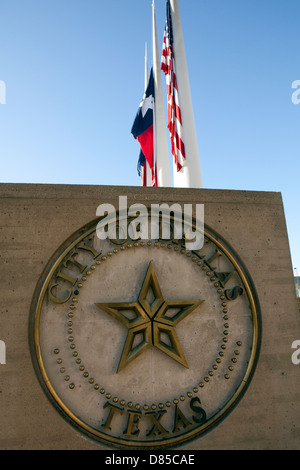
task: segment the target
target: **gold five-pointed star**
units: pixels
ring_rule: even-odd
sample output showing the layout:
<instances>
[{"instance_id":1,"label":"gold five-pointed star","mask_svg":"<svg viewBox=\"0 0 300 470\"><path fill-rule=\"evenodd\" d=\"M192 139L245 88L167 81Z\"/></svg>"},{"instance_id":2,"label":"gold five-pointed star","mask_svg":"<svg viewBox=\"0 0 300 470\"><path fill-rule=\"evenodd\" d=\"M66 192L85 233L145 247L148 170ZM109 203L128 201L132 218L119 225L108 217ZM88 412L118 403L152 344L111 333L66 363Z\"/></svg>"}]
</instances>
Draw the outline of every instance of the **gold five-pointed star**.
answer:
<instances>
[{"instance_id":1,"label":"gold five-pointed star","mask_svg":"<svg viewBox=\"0 0 300 470\"><path fill-rule=\"evenodd\" d=\"M120 372L123 368L144 351L152 345L156 347L188 369L188 365L175 330L176 325L181 321L201 304L205 300L175 301L165 301L162 294L154 269L151 261L137 301L138 302L128 303L96 303L95 305L109 314L128 328L128 333L119 364L117 372Z\"/></svg>"}]
</instances>

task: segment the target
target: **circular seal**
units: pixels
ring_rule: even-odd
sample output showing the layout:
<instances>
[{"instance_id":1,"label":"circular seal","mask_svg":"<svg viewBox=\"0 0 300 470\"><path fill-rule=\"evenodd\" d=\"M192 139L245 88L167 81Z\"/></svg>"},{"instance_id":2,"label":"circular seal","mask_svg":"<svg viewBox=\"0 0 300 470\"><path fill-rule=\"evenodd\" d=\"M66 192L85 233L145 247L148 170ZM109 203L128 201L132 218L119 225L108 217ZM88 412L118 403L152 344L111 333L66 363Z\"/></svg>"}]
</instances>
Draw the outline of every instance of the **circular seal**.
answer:
<instances>
[{"instance_id":1,"label":"circular seal","mask_svg":"<svg viewBox=\"0 0 300 470\"><path fill-rule=\"evenodd\" d=\"M67 419L82 432L104 444L122 448L150 449L174 447L204 434L220 423L237 404L245 392L254 372L260 346L260 319L259 306L254 287L246 269L231 247L208 227L204 228L202 248L194 251L187 250L185 239L155 239L141 240L135 230L129 230L133 218L129 218L126 239L100 239L97 235L99 220L80 230L66 242L50 261L37 287L32 306L31 332L33 359L41 383L52 402Z\"/></svg>"}]
</instances>

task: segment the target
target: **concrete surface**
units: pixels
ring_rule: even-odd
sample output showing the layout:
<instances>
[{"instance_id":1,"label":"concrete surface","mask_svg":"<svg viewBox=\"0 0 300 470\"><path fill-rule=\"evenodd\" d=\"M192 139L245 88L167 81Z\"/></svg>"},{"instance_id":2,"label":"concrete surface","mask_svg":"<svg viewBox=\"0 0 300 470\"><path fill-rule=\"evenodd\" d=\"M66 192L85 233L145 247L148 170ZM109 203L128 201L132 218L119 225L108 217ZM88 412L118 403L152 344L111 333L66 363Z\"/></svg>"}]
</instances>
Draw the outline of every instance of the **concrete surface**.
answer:
<instances>
[{"instance_id":1,"label":"concrete surface","mask_svg":"<svg viewBox=\"0 0 300 470\"><path fill-rule=\"evenodd\" d=\"M6 184L0 184L0 256L1 276L0 339L6 345L6 364L0 364L0 449L18 450L63 449L107 449L107 447L89 440L68 424L54 408L45 395L36 376L32 363L28 335L29 314L34 290L46 264L56 250L78 229L96 218L96 208L103 203L111 203L117 206L119 196L128 196L128 205L138 202L146 205L152 203L203 203L205 207L205 223L219 234L233 247L246 266L254 282L261 306L263 334L260 358L254 377L246 394L236 409L216 428L206 435L182 447L181 450L222 449L300 449L300 365L292 364L292 342L300 339L300 326L283 204L280 193L243 191L124 187Z\"/></svg>"}]
</instances>

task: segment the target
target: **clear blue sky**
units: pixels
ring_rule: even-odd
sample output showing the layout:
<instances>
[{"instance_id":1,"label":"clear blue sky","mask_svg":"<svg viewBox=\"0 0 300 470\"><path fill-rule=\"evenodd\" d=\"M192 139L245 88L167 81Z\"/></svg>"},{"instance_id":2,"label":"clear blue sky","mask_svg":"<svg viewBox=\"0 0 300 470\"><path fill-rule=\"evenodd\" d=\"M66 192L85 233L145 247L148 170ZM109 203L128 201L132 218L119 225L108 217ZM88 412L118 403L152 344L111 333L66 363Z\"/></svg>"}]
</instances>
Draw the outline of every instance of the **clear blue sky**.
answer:
<instances>
[{"instance_id":1,"label":"clear blue sky","mask_svg":"<svg viewBox=\"0 0 300 470\"><path fill-rule=\"evenodd\" d=\"M0 104L0 151L1 165L0 182L120 185L141 185L136 170L139 147L129 132L144 90L144 50L146 41L151 60L151 0L0 0L0 80L6 83L6 104ZM300 78L299 46L300 42L300 0L179 0L194 109L204 188L233 189L282 192L294 267L300 272L299 175L300 106L292 103L292 83ZM158 42L162 45L165 16L165 0L156 0Z\"/></svg>"}]
</instances>

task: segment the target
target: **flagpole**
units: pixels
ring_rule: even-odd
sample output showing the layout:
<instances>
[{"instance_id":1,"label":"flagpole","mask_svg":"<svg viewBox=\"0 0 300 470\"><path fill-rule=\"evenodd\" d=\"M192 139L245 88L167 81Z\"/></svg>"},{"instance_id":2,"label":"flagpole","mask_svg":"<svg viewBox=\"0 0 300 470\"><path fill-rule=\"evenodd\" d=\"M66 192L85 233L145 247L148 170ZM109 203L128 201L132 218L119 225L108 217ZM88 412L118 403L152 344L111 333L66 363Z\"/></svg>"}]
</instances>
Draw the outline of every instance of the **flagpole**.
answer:
<instances>
[{"instance_id":1,"label":"flagpole","mask_svg":"<svg viewBox=\"0 0 300 470\"><path fill-rule=\"evenodd\" d=\"M148 58L147 47L147 43L145 43L145 75L144 79L145 81L144 86L146 92L148 81Z\"/></svg>"},{"instance_id":2,"label":"flagpole","mask_svg":"<svg viewBox=\"0 0 300 470\"><path fill-rule=\"evenodd\" d=\"M170 0L171 12L173 25L174 45L174 54L176 58L176 76L182 116L182 120L184 132L184 140L186 157L186 161L182 169L178 173L174 164L173 178L174 176L174 187L203 188L199 154L194 117L188 72L184 43L182 27L178 0Z\"/></svg>"},{"instance_id":3,"label":"flagpole","mask_svg":"<svg viewBox=\"0 0 300 470\"><path fill-rule=\"evenodd\" d=\"M148 186L152 187L152 180L151 169L146 159L143 172L144 170L145 172L146 178L146 185L148 188ZM148 75L148 59L147 46L147 42L145 45L145 78L144 76L145 84L145 91L146 91L148 83L149 78Z\"/></svg>"},{"instance_id":4,"label":"flagpole","mask_svg":"<svg viewBox=\"0 0 300 470\"><path fill-rule=\"evenodd\" d=\"M157 168L157 178L159 187L172 187L169 158L166 122L165 117L163 97L160 63L160 58L158 46L155 7L155 1L153 0L152 7L152 14L153 18L152 25L153 30L152 34L153 46L153 69L155 93L154 127L154 146L155 160Z\"/></svg>"}]
</instances>

